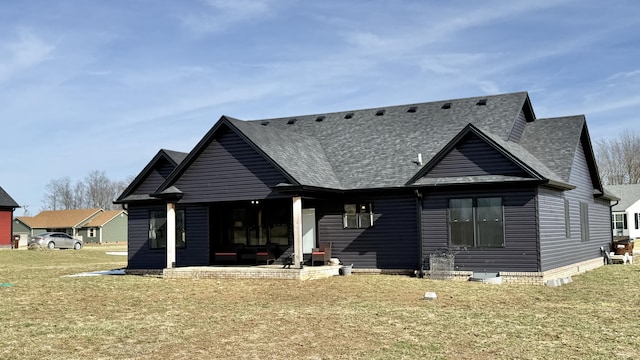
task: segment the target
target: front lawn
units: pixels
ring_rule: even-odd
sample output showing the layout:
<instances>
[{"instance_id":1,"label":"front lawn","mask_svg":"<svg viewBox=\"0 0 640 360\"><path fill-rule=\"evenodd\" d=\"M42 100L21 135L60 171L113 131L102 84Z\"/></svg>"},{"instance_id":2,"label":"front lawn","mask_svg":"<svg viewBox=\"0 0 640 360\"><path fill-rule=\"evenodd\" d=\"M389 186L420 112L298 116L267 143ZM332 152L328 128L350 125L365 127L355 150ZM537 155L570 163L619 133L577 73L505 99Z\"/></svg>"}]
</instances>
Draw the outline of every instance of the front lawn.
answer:
<instances>
[{"instance_id":1,"label":"front lawn","mask_svg":"<svg viewBox=\"0 0 640 360\"><path fill-rule=\"evenodd\" d=\"M106 251L124 251L125 246L87 246L80 251L66 250L40 251L0 250L0 324L0 358L6 359L404 359L567 359L636 358L640 352L639 329L636 311L640 306L640 265L612 265L575 277L572 283L556 288L527 285L490 285L467 282L433 281L402 276L356 275L309 281L255 279L251 280L175 279L133 276L62 277L69 274L126 267L126 256L107 255ZM426 291L437 292L437 300L422 299Z\"/></svg>"}]
</instances>

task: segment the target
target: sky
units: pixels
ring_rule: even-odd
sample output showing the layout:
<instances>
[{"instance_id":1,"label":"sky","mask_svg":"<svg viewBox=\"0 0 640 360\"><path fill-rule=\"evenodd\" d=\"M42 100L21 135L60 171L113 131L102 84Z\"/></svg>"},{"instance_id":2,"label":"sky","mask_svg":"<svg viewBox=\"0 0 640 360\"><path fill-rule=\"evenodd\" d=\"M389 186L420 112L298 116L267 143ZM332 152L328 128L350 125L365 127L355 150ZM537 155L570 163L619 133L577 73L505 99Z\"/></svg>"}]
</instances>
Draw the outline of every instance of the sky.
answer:
<instances>
[{"instance_id":1,"label":"sky","mask_svg":"<svg viewBox=\"0 0 640 360\"><path fill-rule=\"evenodd\" d=\"M85 178L92 170L104 171L111 180L124 180L138 174L161 148L189 152L223 114L246 120L332 112L523 91L528 91L537 118L585 114L592 142L616 138L623 131L636 131L640 109L640 2L633 0L538 0L534 1L338 0L309 1L299 0L0 0L0 186L33 215L41 211L48 182L68 176L74 183ZM24 215L24 208L15 210L16 217Z\"/></svg>"}]
</instances>

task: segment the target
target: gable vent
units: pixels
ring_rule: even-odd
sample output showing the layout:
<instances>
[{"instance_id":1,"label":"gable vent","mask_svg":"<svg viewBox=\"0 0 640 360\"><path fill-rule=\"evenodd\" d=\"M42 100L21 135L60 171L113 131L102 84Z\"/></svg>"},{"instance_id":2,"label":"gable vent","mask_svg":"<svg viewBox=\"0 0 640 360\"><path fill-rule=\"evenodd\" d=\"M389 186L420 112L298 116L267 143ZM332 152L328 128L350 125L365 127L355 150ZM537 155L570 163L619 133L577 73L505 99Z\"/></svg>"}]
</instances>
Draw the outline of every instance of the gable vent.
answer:
<instances>
[{"instance_id":1,"label":"gable vent","mask_svg":"<svg viewBox=\"0 0 640 360\"><path fill-rule=\"evenodd\" d=\"M487 99L480 99L476 104L476 105L481 106L483 106L487 104Z\"/></svg>"},{"instance_id":2,"label":"gable vent","mask_svg":"<svg viewBox=\"0 0 640 360\"><path fill-rule=\"evenodd\" d=\"M447 102L443 104L441 108L444 109L450 109L452 104L451 102Z\"/></svg>"},{"instance_id":3,"label":"gable vent","mask_svg":"<svg viewBox=\"0 0 640 360\"><path fill-rule=\"evenodd\" d=\"M353 118L354 114L353 112L349 112L351 113L347 113L344 118L347 119L349 119Z\"/></svg>"},{"instance_id":4,"label":"gable vent","mask_svg":"<svg viewBox=\"0 0 640 360\"><path fill-rule=\"evenodd\" d=\"M316 122L320 122L324 120L325 118L325 116L318 116L315 120Z\"/></svg>"},{"instance_id":5,"label":"gable vent","mask_svg":"<svg viewBox=\"0 0 640 360\"><path fill-rule=\"evenodd\" d=\"M412 106L406 111L410 113L415 113L417 111L417 107L416 106Z\"/></svg>"},{"instance_id":6,"label":"gable vent","mask_svg":"<svg viewBox=\"0 0 640 360\"><path fill-rule=\"evenodd\" d=\"M260 123L262 124L260 125L266 126L270 123L268 121L264 121Z\"/></svg>"},{"instance_id":7,"label":"gable vent","mask_svg":"<svg viewBox=\"0 0 640 360\"><path fill-rule=\"evenodd\" d=\"M297 118L291 118L293 119L289 119L287 123L288 124L295 124L297 120Z\"/></svg>"},{"instance_id":8,"label":"gable vent","mask_svg":"<svg viewBox=\"0 0 640 360\"><path fill-rule=\"evenodd\" d=\"M381 116L384 115L385 111L386 110L378 110L375 115L377 116Z\"/></svg>"}]
</instances>

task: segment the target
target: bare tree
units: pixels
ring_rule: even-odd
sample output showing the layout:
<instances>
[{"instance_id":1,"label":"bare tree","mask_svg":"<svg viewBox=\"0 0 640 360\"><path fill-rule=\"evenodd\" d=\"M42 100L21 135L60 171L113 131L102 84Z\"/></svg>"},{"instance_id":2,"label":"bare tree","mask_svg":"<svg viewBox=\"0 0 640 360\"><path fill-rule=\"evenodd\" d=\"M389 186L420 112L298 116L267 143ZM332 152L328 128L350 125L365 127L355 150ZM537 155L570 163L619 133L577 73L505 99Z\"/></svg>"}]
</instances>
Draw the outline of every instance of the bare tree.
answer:
<instances>
[{"instance_id":1,"label":"bare tree","mask_svg":"<svg viewBox=\"0 0 640 360\"><path fill-rule=\"evenodd\" d=\"M71 179L68 177L64 177L60 179L58 179L58 184L58 190L60 194L61 204L62 209L67 210L75 208L75 200L73 190L72 192Z\"/></svg>"},{"instance_id":2,"label":"bare tree","mask_svg":"<svg viewBox=\"0 0 640 360\"><path fill-rule=\"evenodd\" d=\"M112 202L115 197L114 194L114 186L112 182L106 175L104 171L93 170L84 180L86 189L85 194L86 194L87 206L92 207L106 209L111 209Z\"/></svg>"},{"instance_id":3,"label":"bare tree","mask_svg":"<svg viewBox=\"0 0 640 360\"><path fill-rule=\"evenodd\" d=\"M43 209L55 210L59 210L60 202L61 202L58 184L59 180L57 179L52 179L45 187L46 192L43 201Z\"/></svg>"},{"instance_id":4,"label":"bare tree","mask_svg":"<svg viewBox=\"0 0 640 360\"><path fill-rule=\"evenodd\" d=\"M74 187L74 193L75 201L74 208L79 209L84 208L86 207L85 202L86 204L85 196L86 188L84 182L77 182Z\"/></svg>"},{"instance_id":5,"label":"bare tree","mask_svg":"<svg viewBox=\"0 0 640 360\"><path fill-rule=\"evenodd\" d=\"M620 137L616 139L600 140L596 143L596 156L601 177L604 183L609 185L626 184L635 184L640 182L640 142L640 137L631 131L626 130L621 133Z\"/></svg>"},{"instance_id":6,"label":"bare tree","mask_svg":"<svg viewBox=\"0 0 640 360\"><path fill-rule=\"evenodd\" d=\"M52 179L46 186L46 191L43 202L43 209L52 210L91 208L101 208L107 210L115 208L112 202L126 187L132 181L133 177L129 177L129 180L119 181L113 181L108 178L104 171L93 170L87 177L73 185L69 177L65 177L58 179Z\"/></svg>"}]
</instances>

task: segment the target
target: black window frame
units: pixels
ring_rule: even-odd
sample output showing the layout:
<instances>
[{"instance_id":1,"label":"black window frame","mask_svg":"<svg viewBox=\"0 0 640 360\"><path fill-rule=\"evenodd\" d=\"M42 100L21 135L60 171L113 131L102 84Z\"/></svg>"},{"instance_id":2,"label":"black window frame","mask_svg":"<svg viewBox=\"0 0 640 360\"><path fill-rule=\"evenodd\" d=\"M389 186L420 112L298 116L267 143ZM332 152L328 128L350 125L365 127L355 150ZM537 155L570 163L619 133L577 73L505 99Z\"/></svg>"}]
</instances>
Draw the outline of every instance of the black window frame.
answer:
<instances>
[{"instance_id":1,"label":"black window frame","mask_svg":"<svg viewBox=\"0 0 640 360\"><path fill-rule=\"evenodd\" d=\"M374 218L373 203L369 202L352 202L343 204L343 229L365 229L374 227ZM353 207L353 211L347 209Z\"/></svg>"},{"instance_id":2,"label":"black window frame","mask_svg":"<svg viewBox=\"0 0 640 360\"><path fill-rule=\"evenodd\" d=\"M166 245L167 239L166 235L167 229L167 214L166 210L149 210L148 243L149 249L154 250L162 250L166 249ZM186 209L176 209L175 213L176 219L176 249L182 249L186 248ZM157 221L162 221L164 219L159 228L152 228L154 218ZM158 214L162 216L154 216Z\"/></svg>"},{"instance_id":3,"label":"black window frame","mask_svg":"<svg viewBox=\"0 0 640 360\"><path fill-rule=\"evenodd\" d=\"M506 240L504 214L504 197L498 196L477 196L473 197L450 198L448 201L447 216L449 245L455 248L506 248ZM498 223L499 227L491 226L491 219L487 222L487 218L481 217L484 206L479 206L479 202L497 200L500 202L500 211L499 218L495 218L494 223ZM499 229L499 234L498 241L482 241L486 236L482 235L492 228L494 230ZM484 226L484 224L488 224L490 227ZM456 240L456 236L462 236Z\"/></svg>"}]
</instances>

